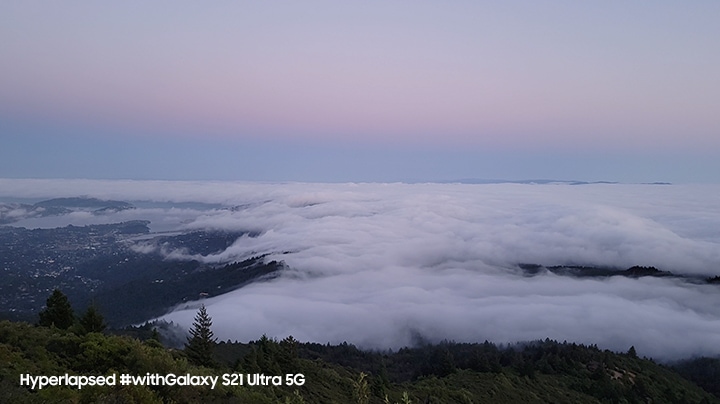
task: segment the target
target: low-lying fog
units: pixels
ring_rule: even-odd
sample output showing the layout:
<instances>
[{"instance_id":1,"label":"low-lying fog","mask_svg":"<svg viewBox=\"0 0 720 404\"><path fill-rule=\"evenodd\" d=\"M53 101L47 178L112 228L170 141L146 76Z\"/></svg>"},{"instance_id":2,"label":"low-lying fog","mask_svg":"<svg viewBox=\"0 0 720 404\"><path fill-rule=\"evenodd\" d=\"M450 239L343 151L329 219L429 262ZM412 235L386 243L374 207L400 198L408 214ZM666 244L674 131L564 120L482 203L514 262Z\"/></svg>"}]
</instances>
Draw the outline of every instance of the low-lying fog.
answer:
<instances>
[{"instance_id":1,"label":"low-lying fog","mask_svg":"<svg viewBox=\"0 0 720 404\"><path fill-rule=\"evenodd\" d=\"M524 276L517 263L627 267L640 264L699 279L720 275L720 185L659 185L393 184L338 184L56 180L0 180L0 197L37 198L86 195L91 197L129 201L198 202L225 206L175 207L136 203L137 208L99 217L81 212L73 224L141 219L153 220L153 230L196 229L246 230L261 233L256 238L242 237L220 254L192 258L221 263L270 252L268 259L284 260L290 269L272 281L256 283L227 294L203 301L214 321L214 330L218 338L245 341L264 335L281 338L292 334L297 340L338 343L346 341L368 348L397 348L419 340L492 341L499 343L548 338L586 343L624 351L634 344L639 354L664 359L720 354L720 286L671 278L569 278L546 273L531 277ZM189 328L198 305L182 306L164 317ZM33 226L21 221L12 225Z\"/></svg>"}]
</instances>

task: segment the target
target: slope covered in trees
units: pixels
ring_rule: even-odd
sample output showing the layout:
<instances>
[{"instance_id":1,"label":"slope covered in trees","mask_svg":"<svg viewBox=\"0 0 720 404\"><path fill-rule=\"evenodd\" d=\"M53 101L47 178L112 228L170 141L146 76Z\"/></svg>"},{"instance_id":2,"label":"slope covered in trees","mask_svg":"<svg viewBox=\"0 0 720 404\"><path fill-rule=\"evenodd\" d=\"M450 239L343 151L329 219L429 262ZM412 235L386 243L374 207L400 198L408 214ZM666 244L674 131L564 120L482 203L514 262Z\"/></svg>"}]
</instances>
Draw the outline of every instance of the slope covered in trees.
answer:
<instances>
[{"instance_id":1,"label":"slope covered in trees","mask_svg":"<svg viewBox=\"0 0 720 404\"><path fill-rule=\"evenodd\" d=\"M509 403L521 402L712 403L720 400L672 371L649 360L575 344L541 341L501 348L491 343L475 344L448 343L403 349L397 352L365 352L345 343L337 346L298 342L291 337L278 341L265 337L247 344L223 342L214 345L213 367L194 366L184 351L163 348L155 338L142 341L135 338L91 332L87 333L15 322L3 321L0 325L0 402L126 402L149 403L171 402L306 403L459 403L482 402ZM35 390L19 385L19 375L24 373L34 375L105 375L115 373L142 375L148 373L206 375L220 376L231 373L277 375L302 373L305 383L300 386L224 386L221 381L214 389L204 386L90 386L80 389L58 386Z\"/></svg>"}]
</instances>

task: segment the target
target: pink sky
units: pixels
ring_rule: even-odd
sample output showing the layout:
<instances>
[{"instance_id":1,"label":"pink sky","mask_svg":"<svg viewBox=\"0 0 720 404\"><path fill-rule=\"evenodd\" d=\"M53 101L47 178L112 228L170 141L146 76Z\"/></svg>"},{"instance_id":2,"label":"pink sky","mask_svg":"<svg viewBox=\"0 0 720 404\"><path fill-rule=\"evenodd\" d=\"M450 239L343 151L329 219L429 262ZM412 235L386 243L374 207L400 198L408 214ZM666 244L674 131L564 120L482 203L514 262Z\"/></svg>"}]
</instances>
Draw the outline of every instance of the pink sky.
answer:
<instances>
[{"instance_id":1,"label":"pink sky","mask_svg":"<svg viewBox=\"0 0 720 404\"><path fill-rule=\"evenodd\" d=\"M619 151L645 150L703 152L720 148L720 47L720 3L705 0L686 4L662 1L647 5L616 2L589 4L523 1L482 4L475 2L368 2L348 4L327 1L208 5L189 2L141 2L103 3L76 1L59 3L4 2L0 9L0 119L20 126L67 127L97 137L118 134L230 140L360 143L381 148L406 144L457 149Z\"/></svg>"}]
</instances>

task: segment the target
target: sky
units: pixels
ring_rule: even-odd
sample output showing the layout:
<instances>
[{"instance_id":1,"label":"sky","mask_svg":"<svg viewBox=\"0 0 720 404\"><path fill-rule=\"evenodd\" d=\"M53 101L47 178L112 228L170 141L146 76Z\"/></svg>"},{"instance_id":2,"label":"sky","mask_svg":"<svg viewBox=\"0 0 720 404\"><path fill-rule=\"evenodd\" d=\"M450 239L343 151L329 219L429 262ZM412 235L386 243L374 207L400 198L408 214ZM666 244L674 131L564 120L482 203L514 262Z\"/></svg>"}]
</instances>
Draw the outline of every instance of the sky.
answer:
<instances>
[{"instance_id":1,"label":"sky","mask_svg":"<svg viewBox=\"0 0 720 404\"><path fill-rule=\"evenodd\" d=\"M419 337L432 341L483 342L509 343L547 338L589 344L625 353L633 345L640 355L662 360L720 355L720 284L706 284L703 279L720 275L720 184L643 185L639 184L371 184L267 183L251 182L0 179L0 201L11 197L38 199L84 195L97 198L133 201L138 208L100 214L77 212L65 215L23 219L11 225L30 228L150 220L152 231L227 230L258 233L256 237L239 237L228 249L204 256L190 254L187 249L170 250L144 238L131 247L140 253L159 252L171 260L196 260L219 265L266 253L266 260L282 260L288 268L271 281L254 283L219 296L182 304L164 317L189 330L200 303L205 304L213 320L213 331L220 340L256 341L262 334L281 339L291 335L301 341L353 343L364 348L393 349L416 343ZM527 277L518 267L520 263L628 268L634 265L651 266L688 278L576 278L545 273ZM6 205L0 214L23 217L22 206ZM161 202L204 202L206 206L141 203L137 200Z\"/></svg>"},{"instance_id":2,"label":"sky","mask_svg":"<svg viewBox=\"0 0 720 404\"><path fill-rule=\"evenodd\" d=\"M351 182L438 181L471 178L516 180L542 178L594 181L720 183L720 47L720 3L714 1L637 3L536 1L479 2L375 1L353 3L324 1L224 2L209 4L185 1L65 2L5 2L0 3L0 177Z\"/></svg>"}]
</instances>

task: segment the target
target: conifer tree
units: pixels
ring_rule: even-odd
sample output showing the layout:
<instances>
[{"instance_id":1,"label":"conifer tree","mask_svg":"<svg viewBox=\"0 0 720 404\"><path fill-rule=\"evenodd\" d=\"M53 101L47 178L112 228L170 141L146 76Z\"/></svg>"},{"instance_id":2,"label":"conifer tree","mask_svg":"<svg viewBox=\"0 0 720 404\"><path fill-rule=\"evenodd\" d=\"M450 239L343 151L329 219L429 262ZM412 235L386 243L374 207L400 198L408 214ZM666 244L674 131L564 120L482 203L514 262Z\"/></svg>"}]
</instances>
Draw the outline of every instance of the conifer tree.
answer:
<instances>
[{"instance_id":1,"label":"conifer tree","mask_svg":"<svg viewBox=\"0 0 720 404\"><path fill-rule=\"evenodd\" d=\"M189 360L196 365L211 367L214 365L213 354L213 349L217 340L214 335L211 329L212 323L212 319L208 314L204 305L202 305L195 317L193 326L190 330L190 335L185 346L185 352Z\"/></svg>"},{"instance_id":2,"label":"conifer tree","mask_svg":"<svg viewBox=\"0 0 720 404\"><path fill-rule=\"evenodd\" d=\"M157 348L163 348L163 343L162 345L160 334L157 327L152 329L152 333L148 339L144 341L146 345Z\"/></svg>"},{"instance_id":3,"label":"conifer tree","mask_svg":"<svg viewBox=\"0 0 720 404\"><path fill-rule=\"evenodd\" d=\"M73 325L75 321L75 316L68 298L59 290L56 288L46 301L46 306L39 314L39 325L47 327L51 327L54 326L61 329L67 329Z\"/></svg>"},{"instance_id":4,"label":"conifer tree","mask_svg":"<svg viewBox=\"0 0 720 404\"><path fill-rule=\"evenodd\" d=\"M91 304L88 308L84 314L80 319L80 324L84 333L97 332L101 332L105 330L106 326L105 322L103 317L94 304Z\"/></svg>"}]
</instances>

